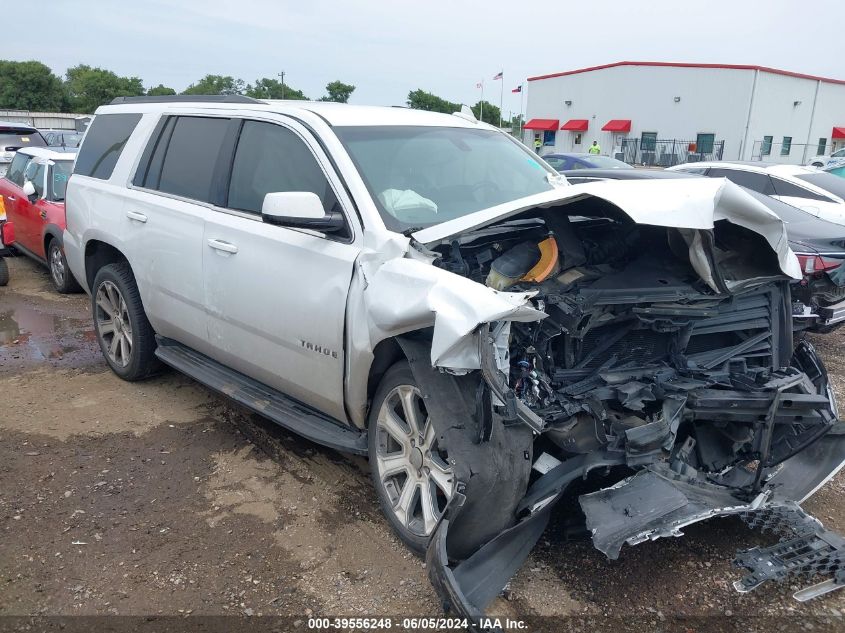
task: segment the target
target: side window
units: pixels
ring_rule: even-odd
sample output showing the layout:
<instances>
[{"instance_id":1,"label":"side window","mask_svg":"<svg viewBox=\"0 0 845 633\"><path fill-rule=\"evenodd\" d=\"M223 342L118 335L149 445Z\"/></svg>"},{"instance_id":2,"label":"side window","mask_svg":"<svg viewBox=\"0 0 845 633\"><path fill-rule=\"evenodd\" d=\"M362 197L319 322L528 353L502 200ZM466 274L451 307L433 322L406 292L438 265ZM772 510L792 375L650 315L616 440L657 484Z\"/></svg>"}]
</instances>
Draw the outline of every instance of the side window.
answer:
<instances>
[{"instance_id":1,"label":"side window","mask_svg":"<svg viewBox=\"0 0 845 633\"><path fill-rule=\"evenodd\" d=\"M544 157L544 160L551 166L556 169L561 169L561 166L565 163L562 159L555 157Z\"/></svg>"},{"instance_id":2,"label":"side window","mask_svg":"<svg viewBox=\"0 0 845 633\"><path fill-rule=\"evenodd\" d=\"M83 145L77 157L74 173L105 180L109 179L125 145L141 118L141 114L103 114L95 117L86 134Z\"/></svg>"},{"instance_id":3,"label":"side window","mask_svg":"<svg viewBox=\"0 0 845 633\"><path fill-rule=\"evenodd\" d=\"M709 177L724 177L739 185L766 195L771 195L775 193L768 175L748 171L711 168L708 174Z\"/></svg>"},{"instance_id":4,"label":"side window","mask_svg":"<svg viewBox=\"0 0 845 633\"><path fill-rule=\"evenodd\" d=\"M771 178L774 188L774 195L807 199L828 202L833 202L832 199L808 190L789 182L775 177Z\"/></svg>"},{"instance_id":5,"label":"side window","mask_svg":"<svg viewBox=\"0 0 845 633\"><path fill-rule=\"evenodd\" d=\"M147 177L148 182L153 176L160 158L160 175L145 186L164 192L206 202L211 201L211 190L214 177L216 164L230 121L230 119L182 116L174 118L171 135L165 146L160 142L151 161ZM164 142L165 134L161 135Z\"/></svg>"},{"instance_id":6,"label":"side window","mask_svg":"<svg viewBox=\"0 0 845 633\"><path fill-rule=\"evenodd\" d=\"M39 198L44 197L44 189L47 166L43 163L38 163L33 175L32 180L34 187Z\"/></svg>"},{"instance_id":7,"label":"side window","mask_svg":"<svg viewBox=\"0 0 845 633\"><path fill-rule=\"evenodd\" d=\"M32 158L31 156L20 153L16 153L7 172L6 178L18 186L23 187L24 171Z\"/></svg>"},{"instance_id":8,"label":"side window","mask_svg":"<svg viewBox=\"0 0 845 633\"><path fill-rule=\"evenodd\" d=\"M23 175L23 184L27 181L31 181L35 187L36 191L40 195L43 190L43 187L39 187L39 183L37 182L38 176L39 163L33 158L25 167ZM43 170L40 174L43 180Z\"/></svg>"},{"instance_id":9,"label":"side window","mask_svg":"<svg viewBox=\"0 0 845 633\"><path fill-rule=\"evenodd\" d=\"M252 121L244 121L234 158L228 194L228 207L254 213L260 213L265 195L272 192L313 192L320 198L326 211L339 210L336 197L325 175L307 145L291 130L271 123Z\"/></svg>"}]
</instances>

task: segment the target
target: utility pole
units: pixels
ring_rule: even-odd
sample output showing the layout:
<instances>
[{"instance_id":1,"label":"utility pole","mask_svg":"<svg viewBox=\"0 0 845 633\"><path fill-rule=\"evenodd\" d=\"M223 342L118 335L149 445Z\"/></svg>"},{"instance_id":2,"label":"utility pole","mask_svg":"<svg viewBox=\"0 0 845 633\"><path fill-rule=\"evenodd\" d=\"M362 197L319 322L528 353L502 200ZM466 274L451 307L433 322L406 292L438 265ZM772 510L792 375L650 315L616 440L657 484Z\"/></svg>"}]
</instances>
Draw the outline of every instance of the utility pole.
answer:
<instances>
[{"instance_id":1,"label":"utility pole","mask_svg":"<svg viewBox=\"0 0 845 633\"><path fill-rule=\"evenodd\" d=\"M281 97L284 101L285 95L285 85L284 81L285 73L284 71L281 71L278 76L281 78L281 85L282 97Z\"/></svg>"}]
</instances>

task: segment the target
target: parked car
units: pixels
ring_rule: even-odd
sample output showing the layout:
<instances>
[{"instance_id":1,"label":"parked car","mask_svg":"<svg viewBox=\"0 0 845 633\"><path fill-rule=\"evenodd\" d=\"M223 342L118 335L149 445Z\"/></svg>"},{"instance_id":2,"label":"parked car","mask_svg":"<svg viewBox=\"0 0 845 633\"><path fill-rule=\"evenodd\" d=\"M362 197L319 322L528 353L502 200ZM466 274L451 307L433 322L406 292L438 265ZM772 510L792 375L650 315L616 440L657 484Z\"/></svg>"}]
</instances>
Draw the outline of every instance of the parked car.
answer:
<instances>
[{"instance_id":1,"label":"parked car","mask_svg":"<svg viewBox=\"0 0 845 633\"><path fill-rule=\"evenodd\" d=\"M758 162L703 162L684 164L668 168L671 171L679 171L714 177L724 177L751 190L770 196L805 210L822 219L839 224L845 225L845 181L833 175L815 169L791 165L776 165Z\"/></svg>"},{"instance_id":2,"label":"parked car","mask_svg":"<svg viewBox=\"0 0 845 633\"><path fill-rule=\"evenodd\" d=\"M0 121L0 177L4 176L11 162L15 152L22 147L44 147L48 144L38 130L31 126L21 123Z\"/></svg>"},{"instance_id":3,"label":"parked car","mask_svg":"<svg viewBox=\"0 0 845 633\"><path fill-rule=\"evenodd\" d=\"M78 148L84 133L73 130L51 130L41 130L48 146L51 147Z\"/></svg>"},{"instance_id":4,"label":"parked car","mask_svg":"<svg viewBox=\"0 0 845 633\"><path fill-rule=\"evenodd\" d=\"M558 171L585 169L634 169L632 166L622 161L606 156L583 153L556 153L542 156L543 159Z\"/></svg>"},{"instance_id":5,"label":"parked car","mask_svg":"<svg viewBox=\"0 0 845 633\"><path fill-rule=\"evenodd\" d=\"M838 167L845 165L845 147L832 153L828 156L822 155L815 156L809 161L807 166L819 168Z\"/></svg>"},{"instance_id":6,"label":"parked car","mask_svg":"<svg viewBox=\"0 0 845 633\"><path fill-rule=\"evenodd\" d=\"M105 360L117 375L130 382L150 376L163 361L296 433L337 449L368 455L377 496L389 524L414 552L426 553L433 585L455 614L477 618L526 558L570 484L590 476L598 491L578 496L595 547L616 559L622 546L670 535L703 518L733 514L800 531L794 545L843 556L831 535L797 506L843 466L845 438L823 364L807 341L793 346L789 282L802 276L782 223L741 188L723 180L604 182L570 186L517 140L469 117L393 108L255 100L243 97L121 99L98 110L81 146L67 193L66 257L71 270L91 295L92 320ZM791 559L786 572L774 548L761 548L743 560L752 574L740 585L745 592L771 578L818 569Z\"/></svg>"},{"instance_id":7,"label":"parked car","mask_svg":"<svg viewBox=\"0 0 845 633\"><path fill-rule=\"evenodd\" d=\"M794 329L818 332L829 332L845 323L845 229L840 225L825 221L803 210L776 199L750 190L746 190L779 217L786 225L790 246L799 259L803 278L792 285L792 309ZM571 184L609 180L698 178L702 176L679 171L659 170L577 170L562 173Z\"/></svg>"},{"instance_id":8,"label":"parked car","mask_svg":"<svg viewBox=\"0 0 845 633\"><path fill-rule=\"evenodd\" d=\"M63 247L63 233L65 226L65 191L69 176L72 172L75 152L59 151L49 148L36 147L20 149L16 154L6 175L0 179L0 195L3 199L8 219L14 223L15 231L13 248L49 267L52 283L60 293L79 292L81 288L68 269Z\"/></svg>"}]
</instances>

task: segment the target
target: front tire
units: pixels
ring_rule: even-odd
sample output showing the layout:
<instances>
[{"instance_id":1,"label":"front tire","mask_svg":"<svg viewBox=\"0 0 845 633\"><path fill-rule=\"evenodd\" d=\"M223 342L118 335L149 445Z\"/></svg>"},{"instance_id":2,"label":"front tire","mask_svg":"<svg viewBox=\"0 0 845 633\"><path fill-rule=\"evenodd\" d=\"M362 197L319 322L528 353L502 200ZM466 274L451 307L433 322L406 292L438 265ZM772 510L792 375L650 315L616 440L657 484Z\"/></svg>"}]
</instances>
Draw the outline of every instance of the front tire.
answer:
<instances>
[{"instance_id":1,"label":"front tire","mask_svg":"<svg viewBox=\"0 0 845 633\"><path fill-rule=\"evenodd\" d=\"M52 282L55 288L59 293L64 294L80 292L81 288L73 276L68 266L64 251L58 239L52 238L47 245L47 261L51 276Z\"/></svg>"},{"instance_id":2,"label":"front tire","mask_svg":"<svg viewBox=\"0 0 845 633\"><path fill-rule=\"evenodd\" d=\"M154 354L156 348L155 333L145 314L135 280L130 267L124 262L104 266L98 271L93 284L91 299L96 334L103 355L112 370L121 378L128 381L136 381L147 377L157 369L159 364Z\"/></svg>"},{"instance_id":3,"label":"front tire","mask_svg":"<svg viewBox=\"0 0 845 633\"><path fill-rule=\"evenodd\" d=\"M401 362L391 367L385 374L375 395L369 421L369 452L372 476L382 511L396 534L415 554L423 555L445 509L454 492L455 484L453 469L446 454L439 445L437 436L416 381L407 362Z\"/></svg>"}]
</instances>

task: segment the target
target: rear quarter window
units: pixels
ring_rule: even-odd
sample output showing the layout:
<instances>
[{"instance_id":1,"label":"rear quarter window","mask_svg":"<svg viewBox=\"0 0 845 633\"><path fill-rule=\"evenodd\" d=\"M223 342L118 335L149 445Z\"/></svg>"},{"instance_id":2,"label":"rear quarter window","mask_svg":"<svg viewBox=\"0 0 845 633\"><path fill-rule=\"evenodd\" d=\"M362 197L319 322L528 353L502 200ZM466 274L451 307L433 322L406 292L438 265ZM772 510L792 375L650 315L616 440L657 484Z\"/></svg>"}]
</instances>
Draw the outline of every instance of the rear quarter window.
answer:
<instances>
[{"instance_id":1,"label":"rear quarter window","mask_svg":"<svg viewBox=\"0 0 845 633\"><path fill-rule=\"evenodd\" d=\"M129 113L125 114L110 114L96 115L87 132L76 162L74 173L100 179L109 179L125 145L141 118L141 114Z\"/></svg>"}]
</instances>

